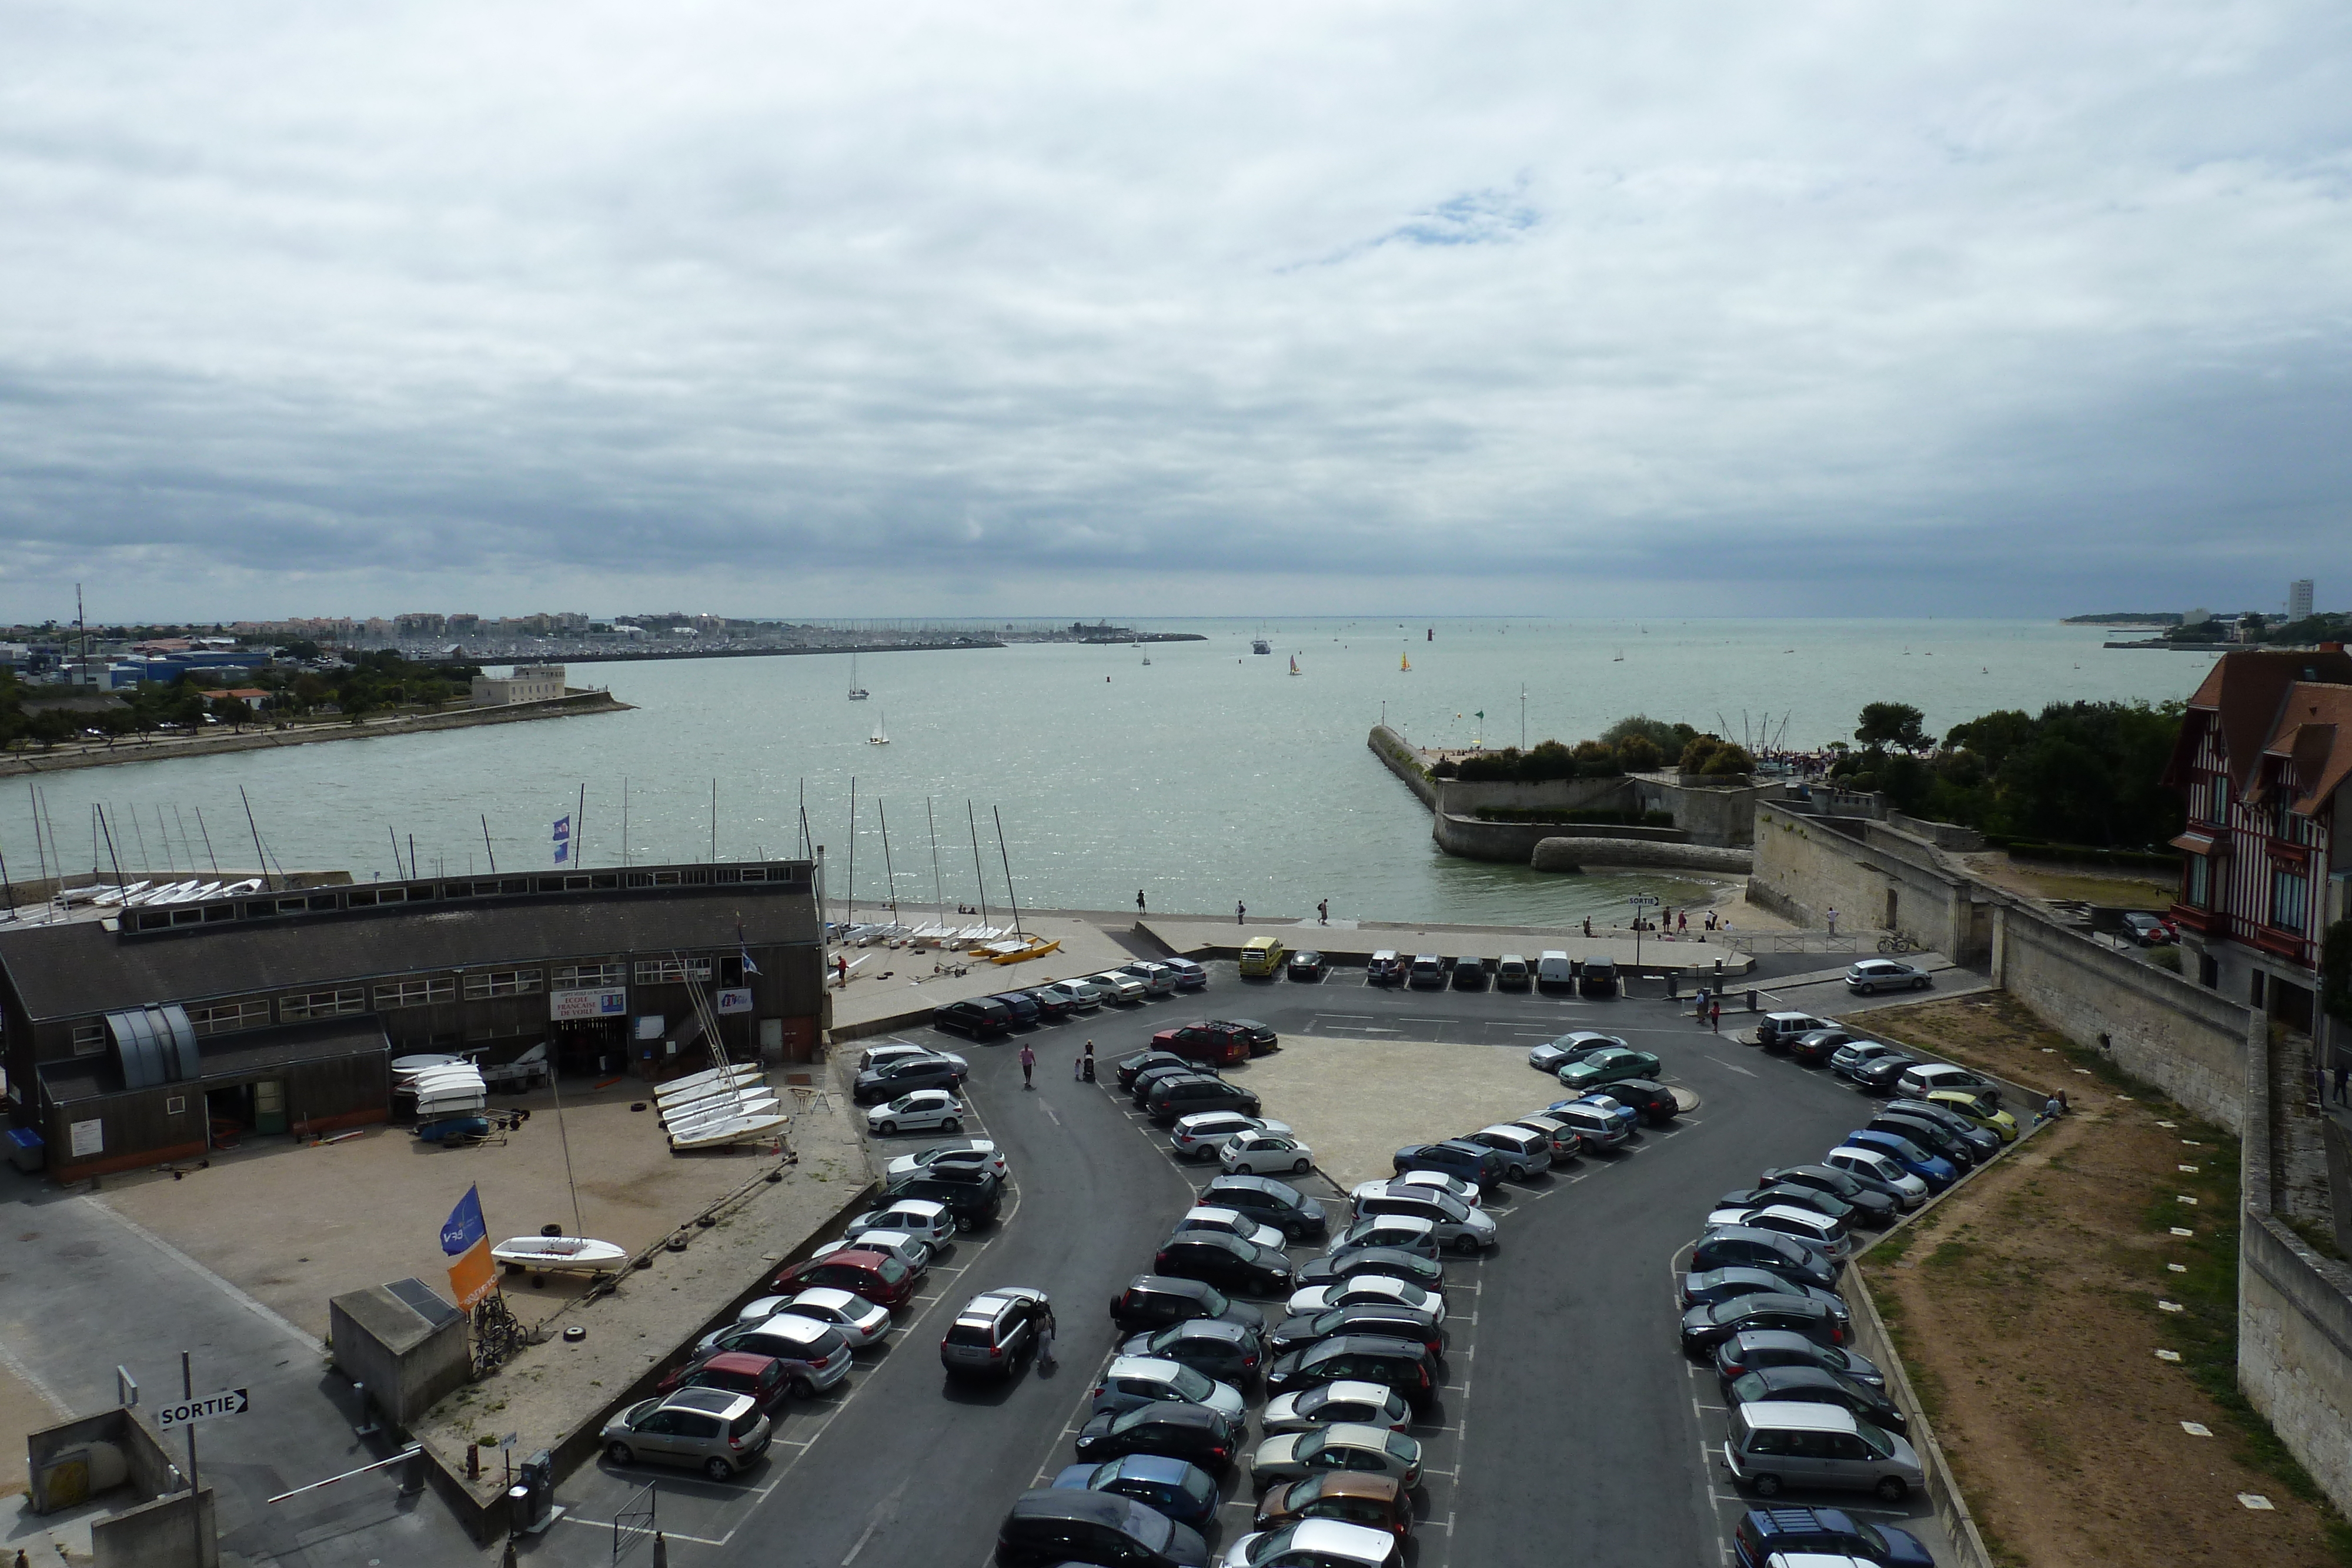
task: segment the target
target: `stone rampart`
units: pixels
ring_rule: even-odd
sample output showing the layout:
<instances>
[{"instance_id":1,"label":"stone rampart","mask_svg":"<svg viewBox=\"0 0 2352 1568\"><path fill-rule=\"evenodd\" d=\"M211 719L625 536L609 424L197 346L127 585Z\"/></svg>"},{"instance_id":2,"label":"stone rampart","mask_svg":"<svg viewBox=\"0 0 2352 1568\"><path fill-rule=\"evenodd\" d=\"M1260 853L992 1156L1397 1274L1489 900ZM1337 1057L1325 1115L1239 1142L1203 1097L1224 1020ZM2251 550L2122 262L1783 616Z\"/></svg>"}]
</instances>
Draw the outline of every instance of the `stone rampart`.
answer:
<instances>
[{"instance_id":1,"label":"stone rampart","mask_svg":"<svg viewBox=\"0 0 2352 1568\"><path fill-rule=\"evenodd\" d=\"M1577 833L1546 837L1537 842L1529 861L1534 870L1551 872L1575 872L1594 867L1640 867L1736 873L1745 873L1752 868L1751 851L1693 844L1654 841L1595 833Z\"/></svg>"},{"instance_id":2,"label":"stone rampart","mask_svg":"<svg viewBox=\"0 0 2352 1568\"><path fill-rule=\"evenodd\" d=\"M1807 817L1780 805L1759 804L1756 809L1756 850L1748 895L1762 906L1804 927L1826 927L1832 908L1850 929L1898 931L1966 966L1982 963L1990 956L1992 894L1967 875L1942 863L1934 846L1871 820Z\"/></svg>"}]
</instances>

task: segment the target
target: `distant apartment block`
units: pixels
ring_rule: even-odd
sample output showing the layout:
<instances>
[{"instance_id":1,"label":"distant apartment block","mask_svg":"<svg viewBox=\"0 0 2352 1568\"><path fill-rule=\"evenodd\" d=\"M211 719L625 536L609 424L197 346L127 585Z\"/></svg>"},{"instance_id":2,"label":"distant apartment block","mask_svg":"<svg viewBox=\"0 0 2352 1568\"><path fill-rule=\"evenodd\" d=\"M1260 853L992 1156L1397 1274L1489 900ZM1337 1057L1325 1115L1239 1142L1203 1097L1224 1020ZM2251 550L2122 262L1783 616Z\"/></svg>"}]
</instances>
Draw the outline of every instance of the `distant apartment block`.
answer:
<instances>
[{"instance_id":1,"label":"distant apartment block","mask_svg":"<svg viewBox=\"0 0 2352 1568\"><path fill-rule=\"evenodd\" d=\"M2305 619L2313 614L2315 580L2307 578L2294 580L2289 585L2287 603L2287 619L2291 622Z\"/></svg>"},{"instance_id":2,"label":"distant apartment block","mask_svg":"<svg viewBox=\"0 0 2352 1568\"><path fill-rule=\"evenodd\" d=\"M404 638L439 637L445 635L448 629L446 617L432 612L413 612L397 615L395 622L399 635Z\"/></svg>"},{"instance_id":3,"label":"distant apartment block","mask_svg":"<svg viewBox=\"0 0 2352 1568\"><path fill-rule=\"evenodd\" d=\"M476 677L470 686L471 706L483 707L550 700L565 695L566 667L562 664L516 665L508 678Z\"/></svg>"}]
</instances>

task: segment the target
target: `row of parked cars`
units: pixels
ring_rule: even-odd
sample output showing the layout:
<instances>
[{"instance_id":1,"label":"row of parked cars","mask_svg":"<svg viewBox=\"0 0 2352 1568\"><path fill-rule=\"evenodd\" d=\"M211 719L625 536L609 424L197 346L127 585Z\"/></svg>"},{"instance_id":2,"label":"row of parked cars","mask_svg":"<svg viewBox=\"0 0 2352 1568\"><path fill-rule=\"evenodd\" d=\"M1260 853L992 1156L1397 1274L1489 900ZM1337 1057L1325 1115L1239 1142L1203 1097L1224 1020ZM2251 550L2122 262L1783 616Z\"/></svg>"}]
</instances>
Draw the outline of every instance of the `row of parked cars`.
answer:
<instances>
[{"instance_id":1,"label":"row of parked cars","mask_svg":"<svg viewBox=\"0 0 2352 1568\"><path fill-rule=\"evenodd\" d=\"M1107 1005L1139 1005L1153 998L1205 988L1208 976L1204 967L1188 958L1170 957L1153 960L1139 960L1095 975L1049 982L1039 987L944 1003L933 1009L933 1025L980 1039L1000 1038L1015 1030L1064 1019L1076 1012L1091 1011Z\"/></svg>"},{"instance_id":2,"label":"row of parked cars","mask_svg":"<svg viewBox=\"0 0 2352 1568\"><path fill-rule=\"evenodd\" d=\"M991 1140L967 1139L938 1144L889 1162L882 1201L850 1221L841 1237L774 1274L767 1292L744 1306L736 1319L702 1335L687 1359L663 1375L654 1396L623 1408L600 1435L607 1459L623 1466L644 1462L687 1465L720 1482L755 1463L770 1446L772 1416L791 1399L810 1399L843 1382L857 1354L882 1345L937 1257L959 1234L993 1221L1011 1173Z\"/></svg>"},{"instance_id":3,"label":"row of parked cars","mask_svg":"<svg viewBox=\"0 0 2352 1568\"><path fill-rule=\"evenodd\" d=\"M1403 985L1410 988L1481 990L1491 985L1501 989L1536 989L1547 993L1570 993L1586 996L1614 996L1621 987L1617 966L1612 959L1598 956L1579 960L1559 950L1543 951L1532 965L1521 955L1505 955L1496 959L1424 954L1406 956L1392 949L1374 953L1366 968L1368 982L1378 985Z\"/></svg>"}]
</instances>

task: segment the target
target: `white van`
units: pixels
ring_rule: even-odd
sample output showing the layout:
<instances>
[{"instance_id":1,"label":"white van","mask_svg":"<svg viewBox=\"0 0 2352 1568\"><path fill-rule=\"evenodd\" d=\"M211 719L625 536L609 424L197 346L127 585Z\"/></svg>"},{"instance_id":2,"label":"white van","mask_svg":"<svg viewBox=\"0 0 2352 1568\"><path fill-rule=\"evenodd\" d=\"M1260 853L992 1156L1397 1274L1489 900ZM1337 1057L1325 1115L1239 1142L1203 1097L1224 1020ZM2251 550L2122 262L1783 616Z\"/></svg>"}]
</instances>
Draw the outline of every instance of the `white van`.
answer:
<instances>
[{"instance_id":1,"label":"white van","mask_svg":"<svg viewBox=\"0 0 2352 1568\"><path fill-rule=\"evenodd\" d=\"M1819 1403L1767 1401L1738 1406L1730 1413L1730 1436L1725 1446L1726 1461L1735 1479L1765 1498L1775 1496L1786 1488L1871 1490L1889 1502L1898 1502L1925 1484L1919 1458L1906 1439L1862 1420L1843 1406Z\"/></svg>"},{"instance_id":2,"label":"white van","mask_svg":"<svg viewBox=\"0 0 2352 1568\"><path fill-rule=\"evenodd\" d=\"M1538 988L1545 991L1574 989L1575 981L1574 968L1567 954L1557 949L1541 952L1537 967L1536 980Z\"/></svg>"},{"instance_id":3,"label":"white van","mask_svg":"<svg viewBox=\"0 0 2352 1568\"><path fill-rule=\"evenodd\" d=\"M1497 962L1494 980L1498 988L1524 989L1529 985L1531 977L1530 967L1523 956L1506 953Z\"/></svg>"}]
</instances>

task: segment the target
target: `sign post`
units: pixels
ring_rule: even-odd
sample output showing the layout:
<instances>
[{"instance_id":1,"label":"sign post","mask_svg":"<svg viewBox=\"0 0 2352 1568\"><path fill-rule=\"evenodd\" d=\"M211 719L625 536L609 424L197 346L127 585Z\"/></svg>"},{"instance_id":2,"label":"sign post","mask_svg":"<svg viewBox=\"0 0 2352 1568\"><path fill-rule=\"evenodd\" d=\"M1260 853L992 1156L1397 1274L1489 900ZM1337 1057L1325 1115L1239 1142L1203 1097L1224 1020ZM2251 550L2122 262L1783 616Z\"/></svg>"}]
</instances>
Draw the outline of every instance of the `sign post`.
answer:
<instances>
[{"instance_id":1,"label":"sign post","mask_svg":"<svg viewBox=\"0 0 2352 1568\"><path fill-rule=\"evenodd\" d=\"M1640 969L1643 909L1660 904L1661 900L1656 896L1637 894L1630 897L1629 902L1633 907L1633 917L1636 938L1635 968Z\"/></svg>"},{"instance_id":2,"label":"sign post","mask_svg":"<svg viewBox=\"0 0 2352 1568\"><path fill-rule=\"evenodd\" d=\"M246 1414L250 1406L249 1391L244 1388L226 1389L199 1398L194 1395L190 1354L182 1352L184 1393L182 1402L162 1406L156 1412L159 1431L183 1427L186 1434L192 1542L194 1551L194 1568L205 1568L204 1531L194 1427L200 1422Z\"/></svg>"}]
</instances>

